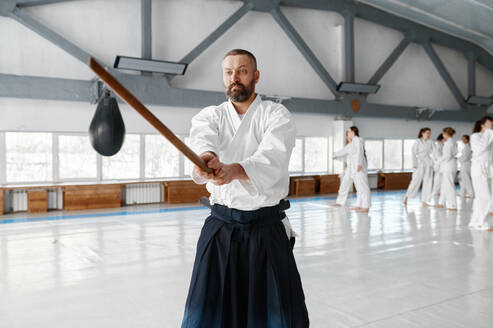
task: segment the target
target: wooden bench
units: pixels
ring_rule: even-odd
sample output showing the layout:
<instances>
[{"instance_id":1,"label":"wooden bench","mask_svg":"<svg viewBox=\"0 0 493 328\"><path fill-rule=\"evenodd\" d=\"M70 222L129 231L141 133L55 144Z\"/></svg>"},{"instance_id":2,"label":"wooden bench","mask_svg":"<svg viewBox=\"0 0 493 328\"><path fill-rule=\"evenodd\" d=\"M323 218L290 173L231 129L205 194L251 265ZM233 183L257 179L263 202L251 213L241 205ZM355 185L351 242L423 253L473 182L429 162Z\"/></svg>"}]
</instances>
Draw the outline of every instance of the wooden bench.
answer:
<instances>
[{"instance_id":1,"label":"wooden bench","mask_svg":"<svg viewBox=\"0 0 493 328\"><path fill-rule=\"evenodd\" d=\"M396 190L407 189L412 178L412 172L385 172L387 173L380 172L378 175L378 184L380 189L389 190Z\"/></svg>"},{"instance_id":2,"label":"wooden bench","mask_svg":"<svg viewBox=\"0 0 493 328\"><path fill-rule=\"evenodd\" d=\"M205 185L199 185L191 180L178 180L176 181L168 181L164 182L164 198L165 202L170 203L191 203L198 202L202 196L210 197Z\"/></svg>"},{"instance_id":3,"label":"wooden bench","mask_svg":"<svg viewBox=\"0 0 493 328\"><path fill-rule=\"evenodd\" d=\"M297 196L301 196L312 195L316 194L316 178L312 177L298 177L300 178L295 178L293 179L294 187L294 195Z\"/></svg>"},{"instance_id":4,"label":"wooden bench","mask_svg":"<svg viewBox=\"0 0 493 328\"><path fill-rule=\"evenodd\" d=\"M319 186L318 190L320 194L337 193L340 185L340 179L338 175L334 174L329 174L331 175L321 175L317 178L319 182Z\"/></svg>"},{"instance_id":5,"label":"wooden bench","mask_svg":"<svg viewBox=\"0 0 493 328\"><path fill-rule=\"evenodd\" d=\"M95 185L88 185L66 186L62 187L63 193L63 202L65 210L95 209L100 208L115 208L121 206L121 184L99 184Z\"/></svg>"}]
</instances>

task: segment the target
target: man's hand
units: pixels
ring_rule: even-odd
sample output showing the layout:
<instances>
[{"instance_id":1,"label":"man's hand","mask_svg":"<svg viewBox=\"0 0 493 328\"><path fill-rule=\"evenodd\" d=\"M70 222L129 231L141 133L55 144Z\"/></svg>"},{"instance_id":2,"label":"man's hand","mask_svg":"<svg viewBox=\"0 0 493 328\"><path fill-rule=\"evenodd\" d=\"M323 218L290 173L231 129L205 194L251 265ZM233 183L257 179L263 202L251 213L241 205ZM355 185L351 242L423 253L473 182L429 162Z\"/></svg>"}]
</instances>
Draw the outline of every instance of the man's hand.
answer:
<instances>
[{"instance_id":1,"label":"man's hand","mask_svg":"<svg viewBox=\"0 0 493 328\"><path fill-rule=\"evenodd\" d=\"M208 167L212 167L209 164L210 162L215 160L218 161L217 155L212 152L208 151L203 153L200 156L205 163ZM214 174L210 173L208 173L197 166L195 164L194 169L195 173L199 176L203 178L208 180L212 180L214 178Z\"/></svg>"},{"instance_id":2,"label":"man's hand","mask_svg":"<svg viewBox=\"0 0 493 328\"><path fill-rule=\"evenodd\" d=\"M358 165L357 168L357 172L361 172L362 168L362 165Z\"/></svg>"},{"instance_id":3,"label":"man's hand","mask_svg":"<svg viewBox=\"0 0 493 328\"><path fill-rule=\"evenodd\" d=\"M221 185L228 184L236 179L248 179L246 173L241 165L237 163L229 164L224 164L218 161L217 163L213 162L214 167L210 167L214 169L215 175L211 182L217 185Z\"/></svg>"}]
</instances>

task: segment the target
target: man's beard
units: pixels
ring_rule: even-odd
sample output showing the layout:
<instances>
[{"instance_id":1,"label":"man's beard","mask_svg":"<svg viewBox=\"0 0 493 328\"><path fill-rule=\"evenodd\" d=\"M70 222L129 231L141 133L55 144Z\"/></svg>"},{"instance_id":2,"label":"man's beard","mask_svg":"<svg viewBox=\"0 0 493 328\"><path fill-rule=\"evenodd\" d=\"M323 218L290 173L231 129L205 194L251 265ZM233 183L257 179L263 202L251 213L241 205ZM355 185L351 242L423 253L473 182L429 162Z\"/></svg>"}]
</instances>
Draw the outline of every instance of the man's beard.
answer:
<instances>
[{"instance_id":1,"label":"man's beard","mask_svg":"<svg viewBox=\"0 0 493 328\"><path fill-rule=\"evenodd\" d=\"M226 94L227 98L231 100L233 102L238 102L240 103L245 101L249 99L254 92L255 90L255 81L253 78L251 82L247 87L244 85L240 83L234 83L230 84L226 90ZM233 87L237 87L240 89L234 90L233 91Z\"/></svg>"}]
</instances>

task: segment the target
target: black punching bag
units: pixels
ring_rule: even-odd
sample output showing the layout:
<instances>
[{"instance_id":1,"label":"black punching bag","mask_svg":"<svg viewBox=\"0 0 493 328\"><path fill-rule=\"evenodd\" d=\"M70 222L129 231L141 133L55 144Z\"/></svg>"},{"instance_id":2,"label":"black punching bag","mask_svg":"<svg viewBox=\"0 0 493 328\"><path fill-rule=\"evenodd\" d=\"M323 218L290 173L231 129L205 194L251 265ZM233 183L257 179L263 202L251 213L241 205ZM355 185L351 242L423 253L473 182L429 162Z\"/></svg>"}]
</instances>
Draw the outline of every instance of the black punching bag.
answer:
<instances>
[{"instance_id":1,"label":"black punching bag","mask_svg":"<svg viewBox=\"0 0 493 328\"><path fill-rule=\"evenodd\" d=\"M125 135L125 126L116 99L110 95L110 91L106 91L103 97L98 103L97 108L89 128L89 135L92 146L98 153L104 156L111 156L117 153L121 149Z\"/></svg>"}]
</instances>

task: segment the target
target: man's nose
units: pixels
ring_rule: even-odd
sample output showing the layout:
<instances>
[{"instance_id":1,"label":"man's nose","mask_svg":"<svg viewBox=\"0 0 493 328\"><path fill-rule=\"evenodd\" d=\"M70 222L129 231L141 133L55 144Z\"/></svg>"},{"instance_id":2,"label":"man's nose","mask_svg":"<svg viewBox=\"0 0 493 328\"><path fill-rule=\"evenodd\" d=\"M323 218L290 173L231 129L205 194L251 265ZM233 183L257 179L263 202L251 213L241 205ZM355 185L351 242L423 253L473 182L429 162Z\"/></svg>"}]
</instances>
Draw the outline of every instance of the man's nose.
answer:
<instances>
[{"instance_id":1,"label":"man's nose","mask_svg":"<svg viewBox=\"0 0 493 328\"><path fill-rule=\"evenodd\" d=\"M234 82L239 82L240 80L239 75L235 72L233 72L231 76L231 80Z\"/></svg>"}]
</instances>

